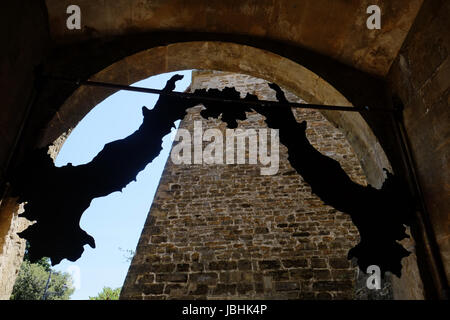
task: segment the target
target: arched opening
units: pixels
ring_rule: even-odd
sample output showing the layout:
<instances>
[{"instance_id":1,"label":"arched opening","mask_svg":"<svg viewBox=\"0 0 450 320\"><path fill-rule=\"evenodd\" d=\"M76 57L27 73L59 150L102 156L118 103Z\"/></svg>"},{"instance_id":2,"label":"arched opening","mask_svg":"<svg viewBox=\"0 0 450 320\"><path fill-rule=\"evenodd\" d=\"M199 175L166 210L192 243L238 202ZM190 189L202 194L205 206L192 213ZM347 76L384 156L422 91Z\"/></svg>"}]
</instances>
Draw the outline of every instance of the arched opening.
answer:
<instances>
[{"instance_id":1,"label":"arched opening","mask_svg":"<svg viewBox=\"0 0 450 320\"><path fill-rule=\"evenodd\" d=\"M8 2L2 19L15 27L5 34L7 45L3 51L4 71L2 75L2 129L0 155L0 190L6 189L13 167L27 157L50 119L77 86L58 83L47 85L33 108L29 109L36 81L33 72L35 66L44 65L49 73L85 79L123 58L146 49L186 41L226 41L252 46L273 52L307 67L336 88L354 104L362 106L368 101L370 108L391 104L390 93L381 94L386 87L404 103L403 122L410 144L410 154L401 153L401 139L395 139L395 126L384 118L371 114L363 115L382 146L396 174L410 181L409 186L418 197L418 210L414 225L421 275L410 282L423 281L428 298L444 298L448 296L449 260L447 182L448 129L445 121L448 117L447 89L448 43L442 30L447 21L447 2L443 0L433 1L413 0L383 1L378 4L383 14L383 28L379 30L368 30L365 23L367 2L326 1L322 2L282 0L261 5L253 1L243 1L234 7L222 2L199 1L194 3L183 1L118 1L111 3L80 1L83 17L81 30L69 30L66 25L66 7L73 3L69 1L51 0L39 1L25 0L28 10L18 2ZM0 247L10 241L9 235L16 209L9 206L8 193L4 192L0 210ZM59 136L62 130L46 141L50 143ZM28 128L22 131L25 121Z\"/></svg>"},{"instance_id":2,"label":"arched opening","mask_svg":"<svg viewBox=\"0 0 450 320\"><path fill-rule=\"evenodd\" d=\"M277 83L309 103L352 106L346 98L323 79L295 62L264 50L238 44L221 42L211 42L192 42L178 43L146 50L130 56L115 63L91 77L90 80L105 81L126 84L134 83L152 75L180 70L196 69L225 71L248 74L258 78ZM388 159L374 134L362 117L356 113L348 113L336 111L323 111L324 116L343 132L358 156L369 183L375 186L380 186L384 178L382 168L391 169ZM52 143L62 134L74 127L91 109L114 91L110 89L104 89L81 87L70 96L61 107L45 131L39 145L44 146Z\"/></svg>"},{"instance_id":3,"label":"arched opening","mask_svg":"<svg viewBox=\"0 0 450 320\"><path fill-rule=\"evenodd\" d=\"M198 69L227 71L247 74L279 84L310 103L342 105L352 106L347 99L323 79L293 61L263 50L243 45L220 42L185 42L149 49L138 53L119 61L91 77L92 80L115 82L125 84L130 84L150 75L159 73L193 68ZM357 155L369 183L378 187L384 179L383 168L391 168L383 150L372 132L364 120L358 113L334 112L323 112L326 118L342 131ZM66 101L48 127L41 141L42 146L48 144L61 134L72 128L91 108L110 94L112 90L103 90L81 87Z\"/></svg>"}]
</instances>

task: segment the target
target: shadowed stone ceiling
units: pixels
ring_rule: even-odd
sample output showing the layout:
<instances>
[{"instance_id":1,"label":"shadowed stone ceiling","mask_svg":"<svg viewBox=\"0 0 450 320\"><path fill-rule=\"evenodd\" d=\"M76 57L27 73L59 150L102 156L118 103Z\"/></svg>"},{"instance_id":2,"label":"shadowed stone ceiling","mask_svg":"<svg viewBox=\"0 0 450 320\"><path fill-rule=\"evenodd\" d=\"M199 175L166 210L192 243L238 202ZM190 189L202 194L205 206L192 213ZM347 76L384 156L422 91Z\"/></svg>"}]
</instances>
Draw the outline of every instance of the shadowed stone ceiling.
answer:
<instances>
[{"instance_id":1,"label":"shadowed stone ceiling","mask_svg":"<svg viewBox=\"0 0 450 320\"><path fill-rule=\"evenodd\" d=\"M174 0L127 0L105 1L79 0L75 2L71 0L46 0L49 16L50 32L56 43L69 43L87 39L116 35L162 31L207 32L258 36L297 45L331 57L339 61L378 76L385 76L397 54L424 0L373 1L338 0L308 0L304 1L274 0L205 1L201 0L192 1ZM66 8L73 3L81 7L83 29L79 30L68 30L65 25L67 17ZM370 4L378 4L381 9L381 30L367 30L366 23L368 16L366 9Z\"/></svg>"}]
</instances>

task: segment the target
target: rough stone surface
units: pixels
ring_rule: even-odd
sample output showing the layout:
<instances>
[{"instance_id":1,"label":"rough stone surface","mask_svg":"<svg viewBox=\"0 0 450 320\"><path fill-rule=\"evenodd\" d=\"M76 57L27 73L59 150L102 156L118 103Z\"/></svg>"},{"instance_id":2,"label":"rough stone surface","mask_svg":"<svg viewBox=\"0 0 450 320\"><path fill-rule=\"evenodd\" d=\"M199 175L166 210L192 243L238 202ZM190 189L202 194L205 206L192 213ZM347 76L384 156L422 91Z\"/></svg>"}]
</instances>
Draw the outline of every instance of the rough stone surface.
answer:
<instances>
[{"instance_id":1,"label":"rough stone surface","mask_svg":"<svg viewBox=\"0 0 450 320\"><path fill-rule=\"evenodd\" d=\"M45 0L49 14L50 33L56 43L72 43L81 40L127 34L127 32L142 33L158 30L172 30L218 32L228 34L235 33L268 38L283 42L288 42L311 49L368 72L382 76L386 74L402 43L423 1L415 0L378 1L374 3L366 1L322 0L308 0L298 1L286 0L270 1L266 0L216 1L200 0L187 2L182 0L158 1L115 1L106 3L87 0L77 0L83 15L81 30L69 30L66 26L65 14L66 7L74 3L69 0ZM369 16L366 11L370 4L379 4L382 14L382 30L367 30L366 21Z\"/></svg>"},{"instance_id":2,"label":"rough stone surface","mask_svg":"<svg viewBox=\"0 0 450 320\"><path fill-rule=\"evenodd\" d=\"M289 164L285 147L280 145L280 168L278 174L271 176L260 176L260 165L175 165L169 157L121 294L121 299L142 299L153 297L168 299L181 298L204 299L208 298L239 299L267 298L276 299L353 299L355 290L356 269L346 258L348 250L357 243L359 236L349 217L322 203ZM308 122L307 136L318 150L339 161L352 179L364 185L365 179L357 158L341 132L335 128L317 111L298 109L295 113L298 120L303 119ZM274 100L273 92L268 88L266 81L245 75L205 71L194 73L191 88L235 86L241 93L250 92L262 99ZM217 120L202 120L199 113L201 106L191 109L179 127L188 129L193 134L194 120L201 120L204 129L209 128L225 129L225 125ZM266 128L263 117L257 114L250 114L248 120L240 122L239 128ZM291 94L287 94L290 101L302 101ZM144 278L149 276L152 281L144 282Z\"/></svg>"},{"instance_id":3,"label":"rough stone surface","mask_svg":"<svg viewBox=\"0 0 450 320\"><path fill-rule=\"evenodd\" d=\"M410 237L400 241L403 247L408 250L411 254L402 260L402 277L400 278L393 275L390 278L393 298L397 300L423 300L425 296L423 281L420 274L417 262L416 245L414 238ZM409 227L408 229L408 234L411 234Z\"/></svg>"},{"instance_id":4,"label":"rough stone surface","mask_svg":"<svg viewBox=\"0 0 450 320\"><path fill-rule=\"evenodd\" d=\"M29 224L28 220L21 218L17 215L24 211L22 206L18 207L13 199L7 199L0 203L0 228L8 227L8 231L3 239L0 239L0 291L0 300L9 300L17 276L22 262L25 249L25 240L18 237L16 232L20 232L26 228ZM10 210L14 210L12 217L9 214ZM7 219L2 219L4 217Z\"/></svg>"}]
</instances>

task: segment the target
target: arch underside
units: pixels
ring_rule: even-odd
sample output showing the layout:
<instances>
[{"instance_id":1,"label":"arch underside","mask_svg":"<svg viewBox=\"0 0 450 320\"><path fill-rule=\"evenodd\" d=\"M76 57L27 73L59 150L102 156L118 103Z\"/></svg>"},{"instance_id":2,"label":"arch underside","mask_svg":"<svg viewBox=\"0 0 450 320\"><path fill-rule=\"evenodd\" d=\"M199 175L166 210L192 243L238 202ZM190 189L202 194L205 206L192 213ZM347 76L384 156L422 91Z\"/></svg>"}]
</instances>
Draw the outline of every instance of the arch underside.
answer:
<instances>
[{"instance_id":1,"label":"arch underside","mask_svg":"<svg viewBox=\"0 0 450 320\"><path fill-rule=\"evenodd\" d=\"M406 281L400 298L423 297L422 284L434 297L434 291L448 292L448 276L442 275L448 260L448 243L445 192L445 140L446 92L443 82L447 61L445 36L441 32L446 21L445 13L448 8L446 1L403 0L379 2L383 15L383 29L368 31L365 24L367 4L335 0L298 2L287 0L259 2L242 1L232 7L223 2L200 1L193 3L179 0L167 1L117 1L108 3L79 0L83 15L81 30L67 30L65 8L72 3L68 0L25 1L27 10L20 2L7 4L4 20L18 27L11 30L4 53L5 59L3 98L4 103L1 160L2 187L22 159L26 159L33 148L54 143L55 154L70 132L90 109L115 91L104 89L78 88L75 84L39 81L32 72L37 65L43 66L44 73L74 78L131 84L152 75L189 68L221 70L251 74L276 83L312 103L326 103L333 94L316 84L325 81L343 97L339 104L351 106L391 107L391 92L400 96L404 104L404 123L411 146L410 164L401 149L401 143L392 121L382 113L324 113L328 120L343 132L357 155L370 184L379 188L384 180L383 167L406 179L411 179L410 188L420 195L422 203L413 232L417 245L411 240L405 247L412 252L417 251L420 275L415 260L404 268L411 277ZM301 65L312 73L312 78L298 69ZM0 213L9 220L12 211ZM416 174L410 172L411 161L417 170ZM9 201L7 192L1 206ZM33 102L33 91L38 95ZM279 64L271 69L270 63Z\"/></svg>"},{"instance_id":2,"label":"arch underside","mask_svg":"<svg viewBox=\"0 0 450 320\"><path fill-rule=\"evenodd\" d=\"M245 45L229 42L207 41L194 41L190 42L182 42L150 48L126 57L110 65L88 78L92 80L103 81L125 84L130 84L154 75L177 70L196 69L216 70L243 73L277 83L286 88L309 103L352 106L348 99L325 80L303 66L289 59L265 50ZM352 147L360 162L369 183L376 187L380 187L385 179L383 168L392 169L388 159L377 138L368 125L362 115L353 112L323 111L323 115L334 125L342 131ZM41 136L38 145L43 146L47 145L68 132L97 104L114 92L115 90L85 87L80 87L70 95L59 109ZM349 95L348 86L343 79L343 85L338 87L343 88L352 101L359 103L369 96L377 95L372 91L380 87L376 86L361 96L357 92ZM380 95L375 99L369 99L367 105L371 106L380 105ZM71 91L76 88L70 86L63 89ZM63 136L59 140L60 147L64 140ZM336 78L331 78L332 82L336 85Z\"/></svg>"},{"instance_id":3,"label":"arch underside","mask_svg":"<svg viewBox=\"0 0 450 320\"><path fill-rule=\"evenodd\" d=\"M92 76L88 79L95 81L106 81L130 85L153 75L180 70L196 69L226 71L246 74L276 83L303 99L308 103L330 105L352 106L348 99L323 79L306 68L288 59L264 50L244 45L226 42L197 41L177 43L148 49L127 57L113 64ZM321 111L324 116L335 126L343 132L357 155L360 162L370 184L376 187L380 187L385 178L383 168L393 171L389 161L382 147L368 125L360 114L353 112L329 111ZM82 86L74 91L72 95L67 99L50 122L39 143L41 147L50 144L57 139L60 135L68 132L96 105L112 94L115 90L87 87Z\"/></svg>"}]
</instances>

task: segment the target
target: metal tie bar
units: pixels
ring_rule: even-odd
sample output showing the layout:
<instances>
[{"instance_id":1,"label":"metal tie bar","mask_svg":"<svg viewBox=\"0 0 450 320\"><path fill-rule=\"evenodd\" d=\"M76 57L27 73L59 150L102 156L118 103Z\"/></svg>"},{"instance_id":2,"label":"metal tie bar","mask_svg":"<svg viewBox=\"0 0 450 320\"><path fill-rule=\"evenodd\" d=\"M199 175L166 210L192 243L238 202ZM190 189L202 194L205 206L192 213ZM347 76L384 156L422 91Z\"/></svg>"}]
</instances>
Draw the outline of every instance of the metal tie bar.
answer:
<instances>
[{"instance_id":1,"label":"metal tie bar","mask_svg":"<svg viewBox=\"0 0 450 320\"><path fill-rule=\"evenodd\" d=\"M382 108L370 108L367 106L361 107L339 106L328 105L308 104L290 102L288 103L282 103L274 101L262 100L251 101L242 99L238 100L230 99L225 99L201 96L194 93L171 91L165 91L158 89L139 87L117 84L94 81L87 80L73 79L62 77L42 75L41 77L46 79L73 83L80 86L82 85L86 86L110 88L111 89L122 90L170 96L180 97L186 99L191 99L207 101L215 101L224 103L244 105L268 107L289 107L309 109L327 110L331 110L353 112L367 111L384 112L391 112L395 111L394 109Z\"/></svg>"}]
</instances>

